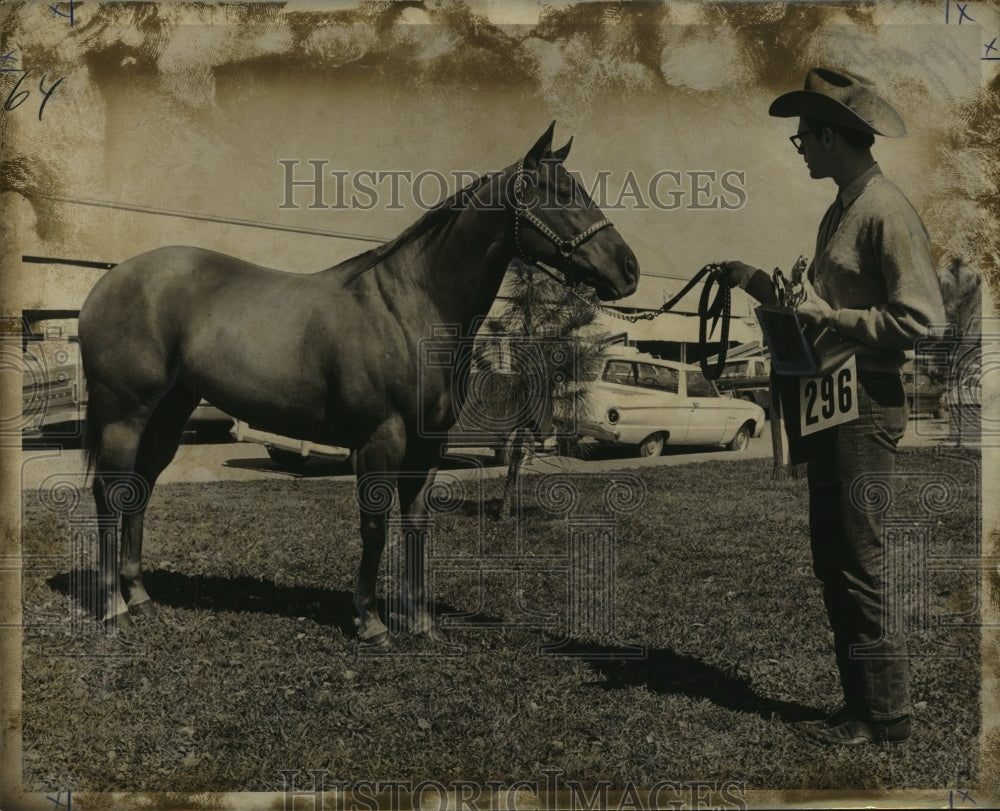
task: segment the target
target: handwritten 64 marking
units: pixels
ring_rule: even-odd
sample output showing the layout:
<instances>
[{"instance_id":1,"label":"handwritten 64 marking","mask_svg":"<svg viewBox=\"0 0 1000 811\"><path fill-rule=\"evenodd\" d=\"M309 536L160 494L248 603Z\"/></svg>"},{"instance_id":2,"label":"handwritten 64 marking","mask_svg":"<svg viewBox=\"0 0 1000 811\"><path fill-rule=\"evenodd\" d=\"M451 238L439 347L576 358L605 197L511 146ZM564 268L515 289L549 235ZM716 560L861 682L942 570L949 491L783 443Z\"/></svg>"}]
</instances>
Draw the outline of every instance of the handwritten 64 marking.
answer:
<instances>
[{"instance_id":1,"label":"handwritten 64 marking","mask_svg":"<svg viewBox=\"0 0 1000 811\"><path fill-rule=\"evenodd\" d=\"M10 92L7 96L3 106L3 111L10 112L21 106L33 94L31 89L21 89L26 78L38 69L33 67L22 70L21 75ZM48 74L43 73L38 84L38 90L43 97L38 109L38 121L42 120L45 107L57 87L67 78L62 76L46 89L46 81Z\"/></svg>"}]
</instances>

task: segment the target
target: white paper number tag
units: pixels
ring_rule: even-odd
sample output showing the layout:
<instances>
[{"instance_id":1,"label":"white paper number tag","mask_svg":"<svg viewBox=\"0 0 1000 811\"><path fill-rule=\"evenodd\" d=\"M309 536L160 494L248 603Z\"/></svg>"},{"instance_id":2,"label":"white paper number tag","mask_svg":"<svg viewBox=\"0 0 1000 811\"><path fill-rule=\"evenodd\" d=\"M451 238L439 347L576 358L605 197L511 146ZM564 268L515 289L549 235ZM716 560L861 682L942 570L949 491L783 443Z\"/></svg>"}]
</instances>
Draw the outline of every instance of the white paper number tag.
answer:
<instances>
[{"instance_id":1,"label":"white paper number tag","mask_svg":"<svg viewBox=\"0 0 1000 811\"><path fill-rule=\"evenodd\" d=\"M857 379L856 358L852 355L845 363L835 370L821 377L800 377L800 434L804 436L857 419L859 415L857 397Z\"/></svg>"}]
</instances>

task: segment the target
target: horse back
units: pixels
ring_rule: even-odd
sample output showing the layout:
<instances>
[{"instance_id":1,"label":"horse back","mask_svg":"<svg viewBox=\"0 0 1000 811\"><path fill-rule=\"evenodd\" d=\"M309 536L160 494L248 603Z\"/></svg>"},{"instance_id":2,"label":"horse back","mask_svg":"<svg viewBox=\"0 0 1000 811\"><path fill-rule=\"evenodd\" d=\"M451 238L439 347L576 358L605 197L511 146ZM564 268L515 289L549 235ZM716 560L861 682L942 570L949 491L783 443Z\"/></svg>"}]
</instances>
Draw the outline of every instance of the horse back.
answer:
<instances>
[{"instance_id":1,"label":"horse back","mask_svg":"<svg viewBox=\"0 0 1000 811\"><path fill-rule=\"evenodd\" d=\"M165 247L135 257L109 271L92 290L80 313L80 335L87 377L140 400L154 400L178 380L231 415L259 427L300 438L354 446L391 413L401 415L408 425L442 423L449 409L449 381L439 373L419 374L419 339L427 334L426 313L401 293L387 307L387 293L376 274L329 273L300 274L277 271L222 254L191 247Z\"/></svg>"}]
</instances>

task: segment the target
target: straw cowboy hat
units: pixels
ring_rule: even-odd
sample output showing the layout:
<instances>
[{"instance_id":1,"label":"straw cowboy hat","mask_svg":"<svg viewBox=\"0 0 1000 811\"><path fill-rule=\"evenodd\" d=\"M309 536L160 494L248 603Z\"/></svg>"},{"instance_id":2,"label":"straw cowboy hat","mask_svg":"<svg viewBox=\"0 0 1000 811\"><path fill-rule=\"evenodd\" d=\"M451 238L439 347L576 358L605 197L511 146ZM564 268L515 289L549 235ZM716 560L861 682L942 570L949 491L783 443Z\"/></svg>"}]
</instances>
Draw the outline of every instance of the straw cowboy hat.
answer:
<instances>
[{"instance_id":1,"label":"straw cowboy hat","mask_svg":"<svg viewBox=\"0 0 1000 811\"><path fill-rule=\"evenodd\" d=\"M804 117L888 137L903 137L906 132L904 123L899 115L885 100L875 93L870 81L864 77L846 71L840 72L825 68L813 68L807 74L804 89L783 94L770 105L769 114L775 117Z\"/></svg>"}]
</instances>

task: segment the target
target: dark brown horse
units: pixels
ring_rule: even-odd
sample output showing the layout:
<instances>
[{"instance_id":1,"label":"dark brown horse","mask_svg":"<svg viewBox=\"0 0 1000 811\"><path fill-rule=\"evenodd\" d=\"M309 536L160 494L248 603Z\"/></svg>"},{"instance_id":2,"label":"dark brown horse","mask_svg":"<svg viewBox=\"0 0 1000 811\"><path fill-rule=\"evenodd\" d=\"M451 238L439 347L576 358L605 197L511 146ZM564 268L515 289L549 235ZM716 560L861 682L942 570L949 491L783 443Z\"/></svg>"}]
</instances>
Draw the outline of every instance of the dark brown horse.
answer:
<instances>
[{"instance_id":1,"label":"dark brown horse","mask_svg":"<svg viewBox=\"0 0 1000 811\"><path fill-rule=\"evenodd\" d=\"M285 273L194 247L164 247L116 265L94 288L80 312L79 332L89 393L86 442L100 529L100 562L106 624L115 624L152 609L142 581L141 554L144 510L155 480L175 454L185 422L202 396L232 416L278 434L352 448L361 510L362 558L354 596L362 641L384 641L388 632L377 613L375 589L393 491L397 491L406 547L406 600L414 633L432 633L424 592L423 547L426 490L440 460L440 436L459 412L449 370L419 369L420 343L441 325L452 325L465 335L491 307L510 261L516 256L561 270L569 280L589 283L603 300L624 297L635 290L639 271L633 252L562 166L570 145L551 151L552 125L525 157L509 168L484 177L433 209L391 242L315 274Z\"/></svg>"}]
</instances>

